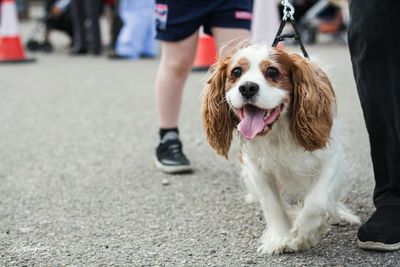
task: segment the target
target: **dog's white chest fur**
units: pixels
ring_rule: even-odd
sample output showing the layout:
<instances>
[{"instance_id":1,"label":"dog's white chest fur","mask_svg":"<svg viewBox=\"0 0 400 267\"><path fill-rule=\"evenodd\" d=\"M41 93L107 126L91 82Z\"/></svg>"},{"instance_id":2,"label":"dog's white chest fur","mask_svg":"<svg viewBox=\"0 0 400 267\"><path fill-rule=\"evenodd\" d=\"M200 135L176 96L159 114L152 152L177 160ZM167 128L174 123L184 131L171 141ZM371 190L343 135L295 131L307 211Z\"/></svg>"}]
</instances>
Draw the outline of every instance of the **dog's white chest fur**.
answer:
<instances>
[{"instance_id":1,"label":"dog's white chest fur","mask_svg":"<svg viewBox=\"0 0 400 267\"><path fill-rule=\"evenodd\" d=\"M266 173L272 175L278 184L280 191L293 195L289 197L302 198L309 188L311 184L315 182L315 179L320 171L324 158L328 156L329 152L328 150L311 153L306 151L295 143L292 136L287 136L291 134L288 128L288 124L286 118L282 118L280 122L276 124L271 132L265 136L261 136L250 142L243 141L243 151L244 155L247 159L252 161L256 164Z\"/></svg>"}]
</instances>

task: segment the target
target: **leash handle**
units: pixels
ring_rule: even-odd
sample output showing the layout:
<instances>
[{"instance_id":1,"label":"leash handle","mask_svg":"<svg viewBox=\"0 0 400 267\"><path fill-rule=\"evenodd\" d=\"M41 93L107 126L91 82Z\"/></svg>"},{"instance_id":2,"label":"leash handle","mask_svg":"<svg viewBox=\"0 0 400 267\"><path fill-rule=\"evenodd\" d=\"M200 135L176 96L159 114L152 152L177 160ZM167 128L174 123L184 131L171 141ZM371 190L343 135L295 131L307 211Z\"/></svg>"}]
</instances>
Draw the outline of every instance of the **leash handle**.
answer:
<instances>
[{"instance_id":1,"label":"leash handle","mask_svg":"<svg viewBox=\"0 0 400 267\"><path fill-rule=\"evenodd\" d=\"M295 11L294 7L290 4L288 0L284 0L280 3L284 6L283 13L283 17L277 33L275 37L273 42L272 47L276 47L278 43L286 39L295 39L297 42L302 52L304 57L309 58L308 54L304 46L299 34L298 30L297 25L293 16ZM282 32L287 22L291 23L294 30L294 33L290 34L282 34Z\"/></svg>"}]
</instances>

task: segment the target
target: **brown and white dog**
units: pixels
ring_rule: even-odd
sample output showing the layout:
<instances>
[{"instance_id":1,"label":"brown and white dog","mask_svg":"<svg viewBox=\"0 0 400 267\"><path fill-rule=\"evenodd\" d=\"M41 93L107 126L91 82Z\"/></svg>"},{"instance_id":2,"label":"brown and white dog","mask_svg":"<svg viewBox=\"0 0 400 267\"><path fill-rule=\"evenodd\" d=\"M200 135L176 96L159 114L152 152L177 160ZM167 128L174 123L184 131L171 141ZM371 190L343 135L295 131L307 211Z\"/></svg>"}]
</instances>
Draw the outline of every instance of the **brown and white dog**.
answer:
<instances>
[{"instance_id":1,"label":"brown and white dog","mask_svg":"<svg viewBox=\"0 0 400 267\"><path fill-rule=\"evenodd\" d=\"M242 175L250 192L247 199L260 202L268 226L261 240L260 252L272 254L308 249L317 243L321 235L328 230L327 223L334 224L360 223L359 218L340 202L345 181L346 165L338 124L335 115L336 108L335 95L328 77L318 66L297 54L290 54L282 50L260 45L250 45L240 49L231 56L220 59L214 67L203 93L202 106L202 119L208 142L217 153L227 158L234 130L238 130L241 141Z\"/></svg>"}]
</instances>

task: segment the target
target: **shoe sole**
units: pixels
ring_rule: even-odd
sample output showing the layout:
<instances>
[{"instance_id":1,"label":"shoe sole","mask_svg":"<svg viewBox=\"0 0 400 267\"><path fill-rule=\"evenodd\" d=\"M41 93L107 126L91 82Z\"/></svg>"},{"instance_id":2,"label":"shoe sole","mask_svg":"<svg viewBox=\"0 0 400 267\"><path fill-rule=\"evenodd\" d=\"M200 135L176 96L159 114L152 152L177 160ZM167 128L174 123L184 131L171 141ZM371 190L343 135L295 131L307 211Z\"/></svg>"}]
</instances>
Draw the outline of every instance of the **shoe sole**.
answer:
<instances>
[{"instance_id":1,"label":"shoe sole","mask_svg":"<svg viewBox=\"0 0 400 267\"><path fill-rule=\"evenodd\" d=\"M187 173L192 172L192 167L189 165L170 166L162 164L157 158L158 157L154 157L154 163L157 168L158 169L163 172L166 173L170 174Z\"/></svg>"},{"instance_id":2,"label":"shoe sole","mask_svg":"<svg viewBox=\"0 0 400 267\"><path fill-rule=\"evenodd\" d=\"M400 241L399 243L391 244L386 244L381 242L365 241L365 242L358 240L358 246L363 249L367 250L384 251L392 251L399 250L400 248Z\"/></svg>"}]
</instances>

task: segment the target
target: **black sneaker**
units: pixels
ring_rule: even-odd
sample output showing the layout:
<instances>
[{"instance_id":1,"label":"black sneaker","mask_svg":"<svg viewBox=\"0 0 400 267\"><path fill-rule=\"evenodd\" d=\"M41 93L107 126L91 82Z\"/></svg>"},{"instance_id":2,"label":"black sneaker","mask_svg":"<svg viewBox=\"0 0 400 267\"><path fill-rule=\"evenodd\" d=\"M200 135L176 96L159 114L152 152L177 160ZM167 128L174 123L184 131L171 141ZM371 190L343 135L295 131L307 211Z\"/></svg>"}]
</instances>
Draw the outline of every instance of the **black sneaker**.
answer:
<instances>
[{"instance_id":1,"label":"black sneaker","mask_svg":"<svg viewBox=\"0 0 400 267\"><path fill-rule=\"evenodd\" d=\"M400 206L385 206L377 209L370 218L365 224L361 226L358 232L358 246L363 249L369 250L386 251L392 251L400 249Z\"/></svg>"},{"instance_id":2,"label":"black sneaker","mask_svg":"<svg viewBox=\"0 0 400 267\"><path fill-rule=\"evenodd\" d=\"M160 143L156 149L155 166L160 170L166 173L178 173L191 172L192 170L191 166L189 161L182 151L182 142L178 139L172 139L174 140L169 140Z\"/></svg>"},{"instance_id":3,"label":"black sneaker","mask_svg":"<svg viewBox=\"0 0 400 267\"><path fill-rule=\"evenodd\" d=\"M42 46L40 47L43 52L47 53L51 53L53 51L53 47L51 43L49 42L44 42L40 45Z\"/></svg>"}]
</instances>

